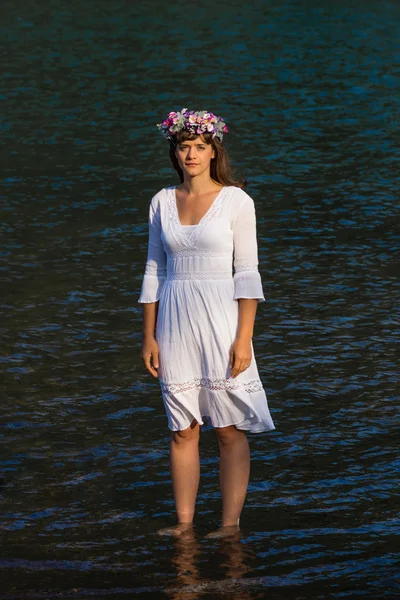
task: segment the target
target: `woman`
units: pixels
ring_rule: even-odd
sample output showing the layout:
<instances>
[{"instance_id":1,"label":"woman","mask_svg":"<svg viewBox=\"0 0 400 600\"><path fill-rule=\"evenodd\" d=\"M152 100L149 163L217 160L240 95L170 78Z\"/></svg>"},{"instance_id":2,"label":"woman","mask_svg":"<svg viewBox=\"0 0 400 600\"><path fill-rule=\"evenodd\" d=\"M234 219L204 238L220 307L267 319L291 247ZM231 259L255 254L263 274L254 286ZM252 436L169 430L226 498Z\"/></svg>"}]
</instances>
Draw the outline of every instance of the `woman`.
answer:
<instances>
[{"instance_id":1,"label":"woman","mask_svg":"<svg viewBox=\"0 0 400 600\"><path fill-rule=\"evenodd\" d=\"M243 184L234 180L222 139L228 129L224 121L210 112L183 110L170 113L158 127L170 143L170 157L182 184L162 189L151 199L149 214L149 240L147 261L139 300L144 306L142 358L148 371L159 380L171 434L170 455L172 483L178 524L158 533L178 536L191 530L199 481L199 436L204 417L209 419L216 432L220 450L220 486L222 494L222 526L214 535L230 535L237 531L249 481L250 453L245 431L258 432L275 429L259 376L252 346L253 327L258 303L265 300L258 267L255 209L253 200L242 190Z\"/></svg>"}]
</instances>

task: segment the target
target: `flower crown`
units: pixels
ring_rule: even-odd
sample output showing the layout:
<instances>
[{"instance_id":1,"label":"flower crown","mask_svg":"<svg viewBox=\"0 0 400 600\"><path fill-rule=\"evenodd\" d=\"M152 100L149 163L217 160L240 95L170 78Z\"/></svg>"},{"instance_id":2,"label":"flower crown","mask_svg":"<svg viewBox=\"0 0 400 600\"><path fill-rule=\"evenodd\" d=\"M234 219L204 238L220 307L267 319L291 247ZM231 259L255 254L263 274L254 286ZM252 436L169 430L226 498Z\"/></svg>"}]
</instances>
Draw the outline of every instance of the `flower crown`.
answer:
<instances>
[{"instance_id":1,"label":"flower crown","mask_svg":"<svg viewBox=\"0 0 400 600\"><path fill-rule=\"evenodd\" d=\"M204 111L190 111L185 107L179 112L170 112L164 120L157 126L167 140L173 140L175 135L180 131L187 131L198 136L204 133L212 133L212 138L216 137L222 142L224 132L228 134L228 128L223 119L210 112Z\"/></svg>"}]
</instances>

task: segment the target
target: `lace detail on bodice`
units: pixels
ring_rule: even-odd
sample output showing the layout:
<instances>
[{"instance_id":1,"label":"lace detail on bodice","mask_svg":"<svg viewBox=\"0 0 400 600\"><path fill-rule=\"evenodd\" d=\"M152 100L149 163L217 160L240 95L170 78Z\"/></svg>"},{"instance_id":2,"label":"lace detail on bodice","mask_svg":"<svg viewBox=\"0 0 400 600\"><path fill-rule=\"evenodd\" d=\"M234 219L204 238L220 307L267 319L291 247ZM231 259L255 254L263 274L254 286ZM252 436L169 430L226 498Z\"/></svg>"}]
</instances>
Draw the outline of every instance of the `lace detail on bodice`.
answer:
<instances>
[{"instance_id":1,"label":"lace detail on bodice","mask_svg":"<svg viewBox=\"0 0 400 600\"><path fill-rule=\"evenodd\" d=\"M194 256L198 257L217 258L222 258L226 257L226 252L215 252L205 249L198 249L190 247L191 248L180 248L179 250L169 251L167 254L173 258L182 257L190 257Z\"/></svg>"},{"instance_id":2,"label":"lace detail on bodice","mask_svg":"<svg viewBox=\"0 0 400 600\"><path fill-rule=\"evenodd\" d=\"M161 389L164 393L173 395L179 393L188 391L196 388L205 387L211 390L234 390L242 388L249 393L255 393L263 390L262 382L258 379L247 381L242 381L234 379L212 379L203 377L205 378L197 378L181 383L167 383L160 380Z\"/></svg>"},{"instance_id":3,"label":"lace detail on bodice","mask_svg":"<svg viewBox=\"0 0 400 600\"><path fill-rule=\"evenodd\" d=\"M222 280L233 279L232 273L226 272L208 272L204 271L198 272L175 272L167 279L172 280Z\"/></svg>"},{"instance_id":4,"label":"lace detail on bodice","mask_svg":"<svg viewBox=\"0 0 400 600\"><path fill-rule=\"evenodd\" d=\"M180 222L176 201L176 194L175 192L176 186L170 188L166 188L168 211L172 232L175 238L183 248L195 248L199 235L205 226L216 214L224 199L230 191L230 187L226 186L222 188L208 210L196 226L190 229L190 231L185 231Z\"/></svg>"}]
</instances>

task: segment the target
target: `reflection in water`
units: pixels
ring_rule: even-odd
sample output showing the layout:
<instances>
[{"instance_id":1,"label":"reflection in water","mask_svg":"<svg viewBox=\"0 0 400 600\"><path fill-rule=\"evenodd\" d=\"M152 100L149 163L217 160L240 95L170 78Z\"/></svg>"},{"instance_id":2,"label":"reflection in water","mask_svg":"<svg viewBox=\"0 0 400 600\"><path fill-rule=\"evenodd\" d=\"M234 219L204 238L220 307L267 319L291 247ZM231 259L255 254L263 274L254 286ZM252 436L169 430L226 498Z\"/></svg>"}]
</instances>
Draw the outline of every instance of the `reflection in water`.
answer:
<instances>
[{"instance_id":1,"label":"reflection in water","mask_svg":"<svg viewBox=\"0 0 400 600\"><path fill-rule=\"evenodd\" d=\"M177 585L170 589L166 590L172 600L194 600L206 592L227 592L231 600L250 600L251 596L242 584L241 579L252 569L245 563L250 554L240 542L240 532L237 536L222 540L217 551L222 557L221 565L223 572L217 581L202 580L200 569L201 558L203 554L201 546L193 532L187 536L175 539L175 553L172 559L172 563L176 569Z\"/></svg>"},{"instance_id":2,"label":"reflection in water","mask_svg":"<svg viewBox=\"0 0 400 600\"><path fill-rule=\"evenodd\" d=\"M200 561L201 550L200 545L193 531L187 535L175 538L175 553L172 559L172 563L176 569L177 587L170 591L172 600L196 599L202 591L191 590L192 586L195 586L201 582L198 565Z\"/></svg>"},{"instance_id":3,"label":"reflection in water","mask_svg":"<svg viewBox=\"0 0 400 600\"><path fill-rule=\"evenodd\" d=\"M223 555L225 560L221 565L226 568L226 577L229 579L240 579L251 570L245 561L246 557L249 557L249 553L240 541L240 533L238 536L225 539L222 544L220 550ZM240 597L244 598L247 597L243 595Z\"/></svg>"}]
</instances>

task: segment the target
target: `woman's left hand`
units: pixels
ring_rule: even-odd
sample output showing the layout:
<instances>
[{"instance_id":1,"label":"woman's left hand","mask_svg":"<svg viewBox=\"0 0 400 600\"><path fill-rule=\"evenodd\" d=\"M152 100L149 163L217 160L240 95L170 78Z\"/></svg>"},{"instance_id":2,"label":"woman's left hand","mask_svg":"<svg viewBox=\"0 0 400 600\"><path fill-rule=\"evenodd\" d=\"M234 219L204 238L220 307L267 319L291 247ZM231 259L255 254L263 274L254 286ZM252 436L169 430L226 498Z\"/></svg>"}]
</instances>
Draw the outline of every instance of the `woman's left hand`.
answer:
<instances>
[{"instance_id":1,"label":"woman's left hand","mask_svg":"<svg viewBox=\"0 0 400 600\"><path fill-rule=\"evenodd\" d=\"M235 377L247 369L250 365L252 360L252 356L251 339L245 338L236 338L231 347L230 352L230 359L231 377Z\"/></svg>"}]
</instances>

